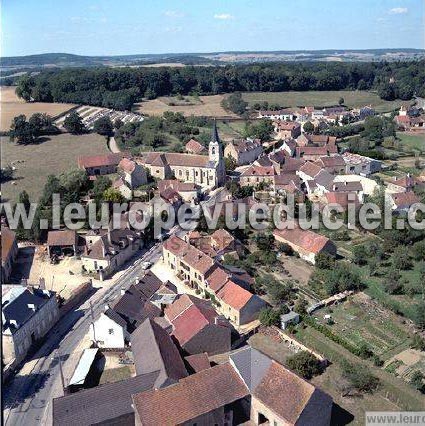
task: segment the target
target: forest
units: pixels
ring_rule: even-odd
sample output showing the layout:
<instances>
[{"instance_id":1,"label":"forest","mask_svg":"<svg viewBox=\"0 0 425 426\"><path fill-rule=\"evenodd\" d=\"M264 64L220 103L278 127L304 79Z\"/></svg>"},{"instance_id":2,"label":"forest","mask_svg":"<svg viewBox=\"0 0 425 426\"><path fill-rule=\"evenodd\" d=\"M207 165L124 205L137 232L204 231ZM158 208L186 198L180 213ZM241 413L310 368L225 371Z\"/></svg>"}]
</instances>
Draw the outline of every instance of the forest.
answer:
<instances>
[{"instance_id":1,"label":"forest","mask_svg":"<svg viewBox=\"0 0 425 426\"><path fill-rule=\"evenodd\" d=\"M24 75L18 80L16 94L23 99L44 102L61 102L93 105L129 111L134 103L143 99L153 99L159 96L196 94L205 95L226 93L259 91L270 92L294 90L298 91L317 90L376 90L381 98L387 100L399 99L408 100L415 95L425 97L425 60L406 62L334 63L319 62L315 63L307 62L237 65L202 67L191 66L176 68L167 67L151 68L70 68L58 70L44 71L35 76Z\"/></svg>"}]
</instances>

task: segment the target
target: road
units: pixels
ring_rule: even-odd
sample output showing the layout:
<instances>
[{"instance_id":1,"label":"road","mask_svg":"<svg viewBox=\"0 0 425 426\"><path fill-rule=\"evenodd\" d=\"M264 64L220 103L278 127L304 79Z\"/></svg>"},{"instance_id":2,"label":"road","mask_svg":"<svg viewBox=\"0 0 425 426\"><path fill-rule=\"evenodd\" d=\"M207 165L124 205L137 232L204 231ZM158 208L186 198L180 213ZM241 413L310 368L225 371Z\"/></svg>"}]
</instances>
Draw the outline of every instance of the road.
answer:
<instances>
[{"instance_id":1,"label":"road","mask_svg":"<svg viewBox=\"0 0 425 426\"><path fill-rule=\"evenodd\" d=\"M89 326L91 322L90 307L91 301L94 315L96 319L104 309L105 305L119 295L122 288L127 288L135 281L136 277L144 274L141 264L146 261L154 263L159 260L162 252L162 244L156 244L148 252L141 252L141 256L130 264L122 275L108 288L102 288L91 296L78 310L71 312L60 319L33 358L37 360L30 374L17 376L3 388L4 424L13 426L42 425L52 425L52 399L63 395L59 363L55 352L57 348L61 356L64 371L71 370L71 366L67 367L67 363L72 362L70 357L89 330ZM66 376L65 381L70 379Z\"/></svg>"}]
</instances>

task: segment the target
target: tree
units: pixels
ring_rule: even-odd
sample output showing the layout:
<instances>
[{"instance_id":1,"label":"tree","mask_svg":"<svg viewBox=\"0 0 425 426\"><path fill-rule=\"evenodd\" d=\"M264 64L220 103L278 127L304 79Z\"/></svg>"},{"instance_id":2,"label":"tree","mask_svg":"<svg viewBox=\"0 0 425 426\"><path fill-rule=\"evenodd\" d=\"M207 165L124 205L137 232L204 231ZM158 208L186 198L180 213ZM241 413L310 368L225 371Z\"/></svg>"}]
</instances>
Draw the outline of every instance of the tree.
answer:
<instances>
[{"instance_id":1,"label":"tree","mask_svg":"<svg viewBox=\"0 0 425 426\"><path fill-rule=\"evenodd\" d=\"M353 262L359 265L365 265L367 262L370 256L370 254L367 249L365 245L356 245L358 246L354 246L352 253L353 253Z\"/></svg>"},{"instance_id":2,"label":"tree","mask_svg":"<svg viewBox=\"0 0 425 426\"><path fill-rule=\"evenodd\" d=\"M124 125L124 123L121 119L117 118L118 119L115 119L113 127L118 130L119 129Z\"/></svg>"},{"instance_id":3,"label":"tree","mask_svg":"<svg viewBox=\"0 0 425 426\"><path fill-rule=\"evenodd\" d=\"M108 202L117 203L122 203L126 200L125 199L121 193L115 189L111 187L105 190L103 194L103 200Z\"/></svg>"},{"instance_id":4,"label":"tree","mask_svg":"<svg viewBox=\"0 0 425 426\"><path fill-rule=\"evenodd\" d=\"M110 118L107 116L103 116L94 122L93 129L95 132L101 135L107 136L111 136L113 133L113 125Z\"/></svg>"},{"instance_id":5,"label":"tree","mask_svg":"<svg viewBox=\"0 0 425 426\"><path fill-rule=\"evenodd\" d=\"M411 377L410 382L411 385L421 393L425 393L425 386L424 381L425 377L421 371L417 370L415 370Z\"/></svg>"},{"instance_id":6,"label":"tree","mask_svg":"<svg viewBox=\"0 0 425 426\"><path fill-rule=\"evenodd\" d=\"M72 111L65 119L63 125L66 130L72 134L83 134L86 130L86 129L83 122L81 117L76 111Z\"/></svg>"},{"instance_id":7,"label":"tree","mask_svg":"<svg viewBox=\"0 0 425 426\"><path fill-rule=\"evenodd\" d=\"M424 302L416 304L413 308L413 314L412 318L415 323L419 328L424 329L425 327L425 306Z\"/></svg>"},{"instance_id":8,"label":"tree","mask_svg":"<svg viewBox=\"0 0 425 426\"><path fill-rule=\"evenodd\" d=\"M394 85L390 83L383 83L378 89L378 95L381 97L379 98L389 101L395 100L396 94L394 89Z\"/></svg>"},{"instance_id":9,"label":"tree","mask_svg":"<svg viewBox=\"0 0 425 426\"><path fill-rule=\"evenodd\" d=\"M406 270L412 267L412 262L410 256L408 252L405 248L401 247L396 247L394 250L392 257L392 262L395 269L404 270Z\"/></svg>"},{"instance_id":10,"label":"tree","mask_svg":"<svg viewBox=\"0 0 425 426\"><path fill-rule=\"evenodd\" d=\"M421 351L425 351L425 339L420 336L421 335L415 334L412 341L411 348L416 349Z\"/></svg>"},{"instance_id":11,"label":"tree","mask_svg":"<svg viewBox=\"0 0 425 426\"><path fill-rule=\"evenodd\" d=\"M96 201L102 201L104 192L112 185L112 181L106 176L98 176L93 185L93 194Z\"/></svg>"},{"instance_id":12,"label":"tree","mask_svg":"<svg viewBox=\"0 0 425 426\"><path fill-rule=\"evenodd\" d=\"M379 385L379 379L368 372L368 370L364 368L360 365L353 364L343 359L341 364L343 376L347 379L354 388L358 390L363 392L372 393Z\"/></svg>"},{"instance_id":13,"label":"tree","mask_svg":"<svg viewBox=\"0 0 425 426\"><path fill-rule=\"evenodd\" d=\"M14 172L13 168L9 165L3 168L0 168L0 183L3 183L8 181L12 179L13 177Z\"/></svg>"},{"instance_id":14,"label":"tree","mask_svg":"<svg viewBox=\"0 0 425 426\"><path fill-rule=\"evenodd\" d=\"M222 106L226 109L236 114L241 115L245 112L248 105L248 103L247 102L243 100L241 93L237 92L230 95L222 101Z\"/></svg>"},{"instance_id":15,"label":"tree","mask_svg":"<svg viewBox=\"0 0 425 426\"><path fill-rule=\"evenodd\" d=\"M307 351L301 351L288 357L286 361L287 367L302 377L306 379L311 379L312 377L322 373L323 369L322 368L321 363L314 355Z\"/></svg>"},{"instance_id":16,"label":"tree","mask_svg":"<svg viewBox=\"0 0 425 426\"><path fill-rule=\"evenodd\" d=\"M234 171L237 166L237 164L233 157L229 156L228 156L224 158L225 164L226 172Z\"/></svg>"},{"instance_id":17,"label":"tree","mask_svg":"<svg viewBox=\"0 0 425 426\"><path fill-rule=\"evenodd\" d=\"M270 136L274 130L274 128L271 120L267 119L262 119L255 123L250 123L245 126L244 132L244 136L248 138L257 138L262 141L266 141L270 139Z\"/></svg>"},{"instance_id":18,"label":"tree","mask_svg":"<svg viewBox=\"0 0 425 426\"><path fill-rule=\"evenodd\" d=\"M338 103L339 105L343 105L345 101L343 97L340 97Z\"/></svg>"},{"instance_id":19,"label":"tree","mask_svg":"<svg viewBox=\"0 0 425 426\"><path fill-rule=\"evenodd\" d=\"M285 243L279 243L278 248L277 246L278 251L287 255L290 256L294 254L294 251L290 245Z\"/></svg>"},{"instance_id":20,"label":"tree","mask_svg":"<svg viewBox=\"0 0 425 426\"><path fill-rule=\"evenodd\" d=\"M334 267L335 263L335 258L329 254L325 252L321 252L316 256L315 261L315 266L320 269L331 269Z\"/></svg>"},{"instance_id":21,"label":"tree","mask_svg":"<svg viewBox=\"0 0 425 426\"><path fill-rule=\"evenodd\" d=\"M307 301L303 296L300 296L297 300L294 306L294 310L301 315L306 315L307 313L308 302Z\"/></svg>"},{"instance_id":22,"label":"tree","mask_svg":"<svg viewBox=\"0 0 425 426\"><path fill-rule=\"evenodd\" d=\"M312 133L314 130L314 125L309 121L307 121L303 126L303 128L304 132L308 133Z\"/></svg>"},{"instance_id":23,"label":"tree","mask_svg":"<svg viewBox=\"0 0 425 426\"><path fill-rule=\"evenodd\" d=\"M278 310L271 308L265 308L260 311L259 316L260 323L266 326L279 326L280 324L280 313Z\"/></svg>"},{"instance_id":24,"label":"tree","mask_svg":"<svg viewBox=\"0 0 425 426\"><path fill-rule=\"evenodd\" d=\"M255 238L255 241L257 246L259 250L264 251L269 251L273 248L274 244L274 238L272 234L258 233Z\"/></svg>"},{"instance_id":25,"label":"tree","mask_svg":"<svg viewBox=\"0 0 425 426\"><path fill-rule=\"evenodd\" d=\"M9 135L11 141L15 141L19 144L31 144L35 142L36 136L33 127L26 121L26 117L24 114L14 117L10 128Z\"/></svg>"}]
</instances>

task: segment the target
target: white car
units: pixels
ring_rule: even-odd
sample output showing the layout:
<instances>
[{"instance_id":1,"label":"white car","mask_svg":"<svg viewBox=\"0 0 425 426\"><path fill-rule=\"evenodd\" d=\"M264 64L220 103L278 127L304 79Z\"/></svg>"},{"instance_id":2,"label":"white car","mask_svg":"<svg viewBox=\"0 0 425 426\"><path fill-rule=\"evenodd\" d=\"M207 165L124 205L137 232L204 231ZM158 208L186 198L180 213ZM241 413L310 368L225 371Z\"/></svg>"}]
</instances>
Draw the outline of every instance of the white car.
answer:
<instances>
[{"instance_id":1,"label":"white car","mask_svg":"<svg viewBox=\"0 0 425 426\"><path fill-rule=\"evenodd\" d=\"M150 268L152 266L152 262L146 261L144 262L143 262L141 266L142 270L146 270Z\"/></svg>"}]
</instances>

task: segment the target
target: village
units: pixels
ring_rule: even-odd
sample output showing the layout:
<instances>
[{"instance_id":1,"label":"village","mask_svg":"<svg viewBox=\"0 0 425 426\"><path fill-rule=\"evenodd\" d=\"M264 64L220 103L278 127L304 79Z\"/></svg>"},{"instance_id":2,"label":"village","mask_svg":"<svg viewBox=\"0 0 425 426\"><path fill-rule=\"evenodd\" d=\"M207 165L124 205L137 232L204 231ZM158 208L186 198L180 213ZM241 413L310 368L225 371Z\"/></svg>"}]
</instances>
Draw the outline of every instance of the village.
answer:
<instances>
[{"instance_id":1,"label":"village","mask_svg":"<svg viewBox=\"0 0 425 426\"><path fill-rule=\"evenodd\" d=\"M62 389L51 403L51 424L58 425L105 423L124 424L320 424L346 424L352 420L350 397L377 392L355 410L369 409L382 394L391 406L419 409L424 399L408 384L416 374L425 374L424 336L419 323L398 317L388 306L377 308L376 296L363 290L376 284L376 275L370 273L371 284L363 284L375 250L373 245L381 236L346 226L341 230L274 229L233 231L225 228L222 216L217 229L202 227L187 231L175 225L154 241L150 229L138 230L129 225L129 211L122 213L116 226L98 230L49 230L45 245L17 244L16 234L2 222L2 282L10 285L2 287L4 373L12 382L32 368L43 370L43 366L26 363L47 340L61 338L52 334L58 322L83 308L84 316L73 323L76 339L67 361L57 351L55 390ZM169 208L176 212L184 204L199 212L212 211L218 206L230 206L235 212L241 204L248 209L264 201L272 210L292 197L299 203L317 203L322 211L329 205L340 205L342 217L353 203L357 211L368 201L380 199L389 206L394 218L405 218L410 208L421 202L425 184L424 164L419 161L417 173L393 168L392 163L350 151L350 147L341 147L338 137L316 132L323 123L339 126L366 122L371 117L380 117L369 105L352 111L342 106L320 109L308 107L294 109L258 110L257 120L273 124L270 140L253 137L223 141L214 119L208 145L193 137L185 144L185 152L146 151L136 154L126 151L79 157L75 166L94 183L110 177L112 193L129 205L142 203L152 216ZM402 106L393 119L397 129L425 135L423 105L408 109ZM319 379L329 373L341 375L341 388L328 385ZM362 323L367 315L374 324L361 339L355 322ZM349 366L368 365L374 373L358 378ZM419 275L421 255L409 267L402 268ZM86 206L96 201L89 193L81 200ZM337 357L348 358L346 363L333 370ZM395 383L402 390L398 393L391 390ZM331 278L332 268L342 275ZM125 115L130 122L139 118Z\"/></svg>"}]
</instances>

